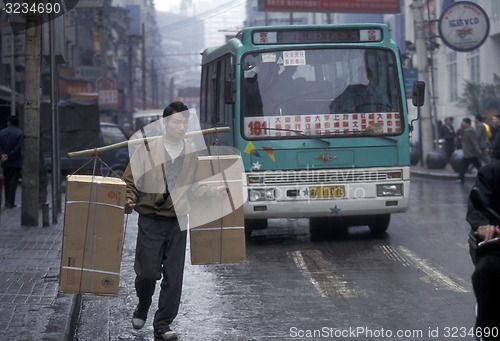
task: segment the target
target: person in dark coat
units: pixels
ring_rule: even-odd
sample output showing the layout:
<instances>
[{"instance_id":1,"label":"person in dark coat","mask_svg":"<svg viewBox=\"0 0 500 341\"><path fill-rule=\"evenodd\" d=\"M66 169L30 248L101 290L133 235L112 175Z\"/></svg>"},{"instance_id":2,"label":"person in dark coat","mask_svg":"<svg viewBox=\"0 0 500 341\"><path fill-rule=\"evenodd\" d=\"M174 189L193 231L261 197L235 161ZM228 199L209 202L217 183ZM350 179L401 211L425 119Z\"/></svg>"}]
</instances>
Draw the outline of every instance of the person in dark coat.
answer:
<instances>
[{"instance_id":1,"label":"person in dark coat","mask_svg":"<svg viewBox=\"0 0 500 341\"><path fill-rule=\"evenodd\" d=\"M481 256L476 264L472 277L473 290L477 300L477 309L476 328L481 331L500 329L500 314L498 313L500 305L500 292L498 289L500 286L500 251L494 251L485 255ZM476 181L475 185L483 195L486 201L486 205L500 215L500 160L495 160L480 169ZM484 240L488 240L499 234L499 227L500 221L496 221L494 217L488 212L480 209L474 206L473 202L469 199L467 214L466 218L474 231ZM483 337L483 339L497 339Z\"/></svg>"},{"instance_id":2,"label":"person in dark coat","mask_svg":"<svg viewBox=\"0 0 500 341\"><path fill-rule=\"evenodd\" d=\"M441 138L445 140L445 151L448 158L450 160L451 156L455 150L455 131L453 125L453 117L446 117L444 123L441 127Z\"/></svg>"},{"instance_id":3,"label":"person in dark coat","mask_svg":"<svg viewBox=\"0 0 500 341\"><path fill-rule=\"evenodd\" d=\"M471 122L470 118L464 118L462 122L462 142L463 156L459 173L459 182L463 183L464 181L465 173L471 163L478 171L481 166L479 159L482 153L477 139L475 130L471 126Z\"/></svg>"},{"instance_id":4,"label":"person in dark coat","mask_svg":"<svg viewBox=\"0 0 500 341\"><path fill-rule=\"evenodd\" d=\"M18 127L19 123L18 118L14 116L10 116L7 122L8 126L0 131L0 160L3 171L4 179L5 203L5 208L12 208L16 206L15 203L16 191L21 174L22 162L22 156L23 134L22 130Z\"/></svg>"},{"instance_id":5,"label":"person in dark coat","mask_svg":"<svg viewBox=\"0 0 500 341\"><path fill-rule=\"evenodd\" d=\"M494 133L490 147L492 157L497 160L500 160L500 130L497 126L497 129L494 130ZM495 118L498 120L500 120L499 118Z\"/></svg>"}]
</instances>

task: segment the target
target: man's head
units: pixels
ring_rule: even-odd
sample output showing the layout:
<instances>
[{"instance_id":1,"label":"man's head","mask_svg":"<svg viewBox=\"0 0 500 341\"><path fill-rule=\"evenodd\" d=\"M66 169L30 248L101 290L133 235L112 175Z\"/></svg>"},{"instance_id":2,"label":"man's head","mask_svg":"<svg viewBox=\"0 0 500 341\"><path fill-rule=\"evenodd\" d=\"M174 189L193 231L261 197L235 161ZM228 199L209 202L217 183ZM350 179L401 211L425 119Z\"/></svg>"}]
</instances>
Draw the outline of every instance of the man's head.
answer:
<instances>
[{"instance_id":1,"label":"man's head","mask_svg":"<svg viewBox=\"0 0 500 341\"><path fill-rule=\"evenodd\" d=\"M187 131L189 118L190 114L187 106L181 102L173 102L166 107L163 112L164 122L166 130L166 135L167 139L174 141L178 141L182 139Z\"/></svg>"},{"instance_id":2,"label":"man's head","mask_svg":"<svg viewBox=\"0 0 500 341\"><path fill-rule=\"evenodd\" d=\"M183 113L189 117L189 109L184 103L176 101L178 102L173 102L171 103L164 109L163 114L163 118L169 117L171 115L175 113Z\"/></svg>"},{"instance_id":3,"label":"man's head","mask_svg":"<svg viewBox=\"0 0 500 341\"><path fill-rule=\"evenodd\" d=\"M7 120L7 123L10 125L18 127L19 125L19 121L17 117L18 116L9 116Z\"/></svg>"},{"instance_id":4,"label":"man's head","mask_svg":"<svg viewBox=\"0 0 500 341\"><path fill-rule=\"evenodd\" d=\"M481 114L477 114L475 117L476 121L479 122L483 122L484 120L482 115Z\"/></svg>"},{"instance_id":5,"label":"man's head","mask_svg":"<svg viewBox=\"0 0 500 341\"><path fill-rule=\"evenodd\" d=\"M445 123L447 124L451 124L449 125L453 124L454 119L452 118L454 117L448 117L446 118L445 119Z\"/></svg>"},{"instance_id":6,"label":"man's head","mask_svg":"<svg viewBox=\"0 0 500 341\"><path fill-rule=\"evenodd\" d=\"M492 116L491 120L491 124L495 127L497 127L500 123L500 115L496 115Z\"/></svg>"},{"instance_id":7,"label":"man's head","mask_svg":"<svg viewBox=\"0 0 500 341\"><path fill-rule=\"evenodd\" d=\"M470 118L464 118L462 122L462 127L466 128L471 126L471 122Z\"/></svg>"}]
</instances>

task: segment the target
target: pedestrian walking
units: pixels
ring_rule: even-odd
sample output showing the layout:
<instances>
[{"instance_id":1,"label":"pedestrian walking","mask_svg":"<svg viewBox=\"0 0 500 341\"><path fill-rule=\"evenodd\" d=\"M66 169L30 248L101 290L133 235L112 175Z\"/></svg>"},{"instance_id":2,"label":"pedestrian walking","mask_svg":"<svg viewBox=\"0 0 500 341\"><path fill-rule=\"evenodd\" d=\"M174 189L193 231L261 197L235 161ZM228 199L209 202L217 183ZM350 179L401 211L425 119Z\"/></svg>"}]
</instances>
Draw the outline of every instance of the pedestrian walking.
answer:
<instances>
[{"instance_id":1,"label":"pedestrian walking","mask_svg":"<svg viewBox=\"0 0 500 341\"><path fill-rule=\"evenodd\" d=\"M480 114L476 114L475 119L476 135L481 152L479 158L482 163L485 164L489 163L490 159L489 154L489 141L491 137L491 132L490 128L488 124L484 122L484 117Z\"/></svg>"},{"instance_id":2,"label":"pedestrian walking","mask_svg":"<svg viewBox=\"0 0 500 341\"><path fill-rule=\"evenodd\" d=\"M0 131L0 161L4 178L5 208L11 208L16 207L15 200L18 183L21 176L22 158L23 133L19 127L19 122L17 116L9 116L7 123L7 127Z\"/></svg>"},{"instance_id":3,"label":"pedestrian walking","mask_svg":"<svg viewBox=\"0 0 500 341\"><path fill-rule=\"evenodd\" d=\"M489 149L492 157L493 159L500 160L500 115L495 115L494 117L493 115L491 122L492 122L491 129L492 133L492 137Z\"/></svg>"},{"instance_id":4,"label":"pedestrian walking","mask_svg":"<svg viewBox=\"0 0 500 341\"><path fill-rule=\"evenodd\" d=\"M493 142L500 127L500 114L496 114L491 117L490 124L489 124L491 131L491 135L490 142Z\"/></svg>"},{"instance_id":5,"label":"pedestrian walking","mask_svg":"<svg viewBox=\"0 0 500 341\"><path fill-rule=\"evenodd\" d=\"M449 160L451 156L455 150L455 130L453 126L453 117L448 117L444 119L444 123L441 127L441 138L443 138L445 142L445 152Z\"/></svg>"},{"instance_id":6,"label":"pedestrian walking","mask_svg":"<svg viewBox=\"0 0 500 341\"><path fill-rule=\"evenodd\" d=\"M481 165L479 158L481 154L481 149L480 149L475 129L471 127L471 122L470 118L464 118L461 123L462 129L462 144L463 156L459 173L459 182L464 183L465 174L468 168L471 164L478 170L480 169Z\"/></svg>"},{"instance_id":7,"label":"pedestrian walking","mask_svg":"<svg viewBox=\"0 0 500 341\"><path fill-rule=\"evenodd\" d=\"M495 135L490 146L491 154L494 159L499 160L500 160L500 129L497 129L495 133Z\"/></svg>"},{"instance_id":8,"label":"pedestrian walking","mask_svg":"<svg viewBox=\"0 0 500 341\"><path fill-rule=\"evenodd\" d=\"M189 197L203 198L207 193L216 193L222 196L226 189L223 185L215 188L195 184L199 161L195 148L183 139L187 130L190 113L186 105L180 102L173 102L163 111L165 135L150 142L144 139L144 144L134 152L126 169L123 178L127 185L126 213L130 213L132 208L139 213L138 230L134 268L136 274L135 286L138 303L132 317L132 324L135 329L141 329L145 325L157 281L161 279L158 307L153 320L154 336L159 339L177 339L177 334L169 327L178 314L181 298L186 246L189 205Z\"/></svg>"}]
</instances>

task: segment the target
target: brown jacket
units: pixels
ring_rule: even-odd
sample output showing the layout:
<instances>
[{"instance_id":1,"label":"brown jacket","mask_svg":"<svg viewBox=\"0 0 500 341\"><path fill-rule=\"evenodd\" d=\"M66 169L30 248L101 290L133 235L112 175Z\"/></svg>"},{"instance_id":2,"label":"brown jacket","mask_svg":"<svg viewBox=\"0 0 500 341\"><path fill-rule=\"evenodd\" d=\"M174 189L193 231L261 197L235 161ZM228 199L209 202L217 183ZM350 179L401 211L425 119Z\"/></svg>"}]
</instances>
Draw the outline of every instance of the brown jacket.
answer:
<instances>
[{"instance_id":1,"label":"brown jacket","mask_svg":"<svg viewBox=\"0 0 500 341\"><path fill-rule=\"evenodd\" d=\"M126 197L132 199L136 205L134 208L139 214L151 215L161 217L173 217L189 213L189 203L188 196L193 195L196 197L202 197L209 189L205 186L196 185L196 179L199 161L195 149L189 144L184 141L184 159L181 171L176 181L174 186L169 185L170 194L166 200L164 200L164 194L166 186L165 169L164 162L165 164L166 152L163 144L163 140L161 137L156 140L148 143L147 147L143 145L136 150L131 159L124 173L123 178L127 185L127 192Z\"/></svg>"},{"instance_id":2,"label":"brown jacket","mask_svg":"<svg viewBox=\"0 0 500 341\"><path fill-rule=\"evenodd\" d=\"M481 151L474 128L469 127L464 129L463 128L462 136L462 140L463 158L473 158L481 156Z\"/></svg>"}]
</instances>

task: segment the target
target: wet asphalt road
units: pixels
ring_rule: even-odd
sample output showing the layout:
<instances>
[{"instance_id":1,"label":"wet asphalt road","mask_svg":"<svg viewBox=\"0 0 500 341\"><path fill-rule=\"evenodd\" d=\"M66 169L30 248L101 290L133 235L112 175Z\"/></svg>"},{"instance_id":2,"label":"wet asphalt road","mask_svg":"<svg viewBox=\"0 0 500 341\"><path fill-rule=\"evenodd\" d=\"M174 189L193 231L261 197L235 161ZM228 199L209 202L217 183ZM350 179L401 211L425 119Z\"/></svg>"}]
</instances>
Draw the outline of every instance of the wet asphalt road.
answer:
<instances>
[{"instance_id":1,"label":"wet asphalt road","mask_svg":"<svg viewBox=\"0 0 500 341\"><path fill-rule=\"evenodd\" d=\"M183 297L179 315L172 326L180 335L180 340L430 340L474 340L468 333L474 324L474 298L469 278L473 270L466 244L468 226L465 220L466 199L472 183L462 185L449 181L412 178L410 208L407 213L393 215L387 235L374 237L365 226L350 228L348 234L313 242L309 238L308 219L290 220L271 220L267 230L256 231L247 243L247 261L239 264L204 266L192 266L187 256ZM133 286L133 259L136 231L136 215L130 215L128 223L122 261L120 292L119 297L101 297L93 295L83 295L82 308L75 339L80 341L101 340L153 340L153 330L150 318L142 330L134 330L129 320L137 302Z\"/></svg>"}]
</instances>

